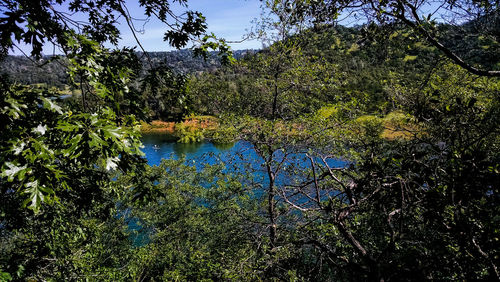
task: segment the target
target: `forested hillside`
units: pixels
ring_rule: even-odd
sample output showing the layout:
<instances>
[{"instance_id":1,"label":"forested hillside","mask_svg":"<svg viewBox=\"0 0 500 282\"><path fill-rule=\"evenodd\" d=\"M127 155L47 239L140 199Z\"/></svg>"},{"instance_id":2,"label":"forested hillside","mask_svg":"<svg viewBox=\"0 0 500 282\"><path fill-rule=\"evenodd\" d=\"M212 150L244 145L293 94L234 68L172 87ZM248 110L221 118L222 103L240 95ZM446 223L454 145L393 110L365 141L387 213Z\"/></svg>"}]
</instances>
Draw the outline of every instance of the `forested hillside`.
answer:
<instances>
[{"instance_id":1,"label":"forested hillside","mask_svg":"<svg viewBox=\"0 0 500 282\"><path fill-rule=\"evenodd\" d=\"M387 113L397 108L393 88L395 82L400 80L407 84L418 84L427 79L435 71L446 62L439 50L412 36L405 26L379 27L375 34L368 34L370 26L349 27L337 26L311 29L295 35L286 42L279 42L272 46L261 51L254 56L248 56L239 60L235 65L194 75L190 80L190 90L195 104L193 107L198 113L216 115L226 112L259 116L266 116L262 105L271 105L269 89L262 89L262 83L272 83L272 76L282 76L278 83L289 84L281 88L303 87L321 81L323 89L317 93L311 93L311 89L301 90L295 95L280 98L282 103L291 103L285 99L293 99L300 108L292 108L287 115L298 116L316 111L326 104L354 102L358 113ZM486 48L478 45L482 42L476 38L463 38L458 45L456 35L449 26L437 25L445 44L451 46L453 52L470 56L475 63L499 71L500 47L495 44ZM470 55L477 48L487 51ZM288 54L283 56L282 49L287 49ZM308 75L309 81L302 80ZM293 68L298 72L294 75Z\"/></svg>"},{"instance_id":2,"label":"forested hillside","mask_svg":"<svg viewBox=\"0 0 500 282\"><path fill-rule=\"evenodd\" d=\"M0 64L0 72L8 75L12 81L22 84L45 84L48 86L54 86L58 88L62 88L69 86L67 70L67 62L64 56L55 57L51 56L44 56L38 60L24 56L7 56ZM176 73L188 74L206 71L213 71L221 66L220 60L216 52L211 52L206 59L199 56L195 57L192 51L186 49L167 52L150 52L146 55L140 51L136 54L140 59L144 69L148 69L163 64L169 67ZM253 50L235 50L233 54L235 58L239 58L250 52L256 52Z\"/></svg>"}]
</instances>

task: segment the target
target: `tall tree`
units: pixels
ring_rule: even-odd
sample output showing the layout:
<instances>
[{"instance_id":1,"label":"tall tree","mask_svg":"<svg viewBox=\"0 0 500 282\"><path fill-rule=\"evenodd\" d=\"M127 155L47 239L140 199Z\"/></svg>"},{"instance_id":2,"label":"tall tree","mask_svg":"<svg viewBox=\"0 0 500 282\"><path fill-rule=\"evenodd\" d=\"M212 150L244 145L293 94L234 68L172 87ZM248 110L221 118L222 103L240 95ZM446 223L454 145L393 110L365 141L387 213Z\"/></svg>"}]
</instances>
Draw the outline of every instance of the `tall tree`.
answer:
<instances>
[{"instance_id":1,"label":"tall tree","mask_svg":"<svg viewBox=\"0 0 500 282\"><path fill-rule=\"evenodd\" d=\"M335 21L342 12L360 11L378 24L366 25L372 36L385 36L381 32L386 25L404 24L441 52L449 64L440 64L413 83L409 83L401 75L393 85L397 99L397 106L414 117L414 126L402 126L411 133L408 139L387 140L381 137L382 123L374 117L363 117L354 121L338 119L333 115L339 134L329 141L340 147L325 155L321 150L311 161L311 172L301 185L291 185L280 194L291 207L311 215L310 229L306 229L303 242L314 246L327 256L336 275L349 279L389 280L438 279L500 279L496 258L498 246L491 239L499 236L492 228L498 203L499 174L497 169L499 132L493 124L498 123L498 71L485 69L466 61L454 52L457 42L452 42L447 47L438 41L438 29L430 22L432 15L424 19L421 15L425 2L391 1L374 2L370 1L271 1L274 8L282 9L297 21L313 25ZM476 20L480 22L496 14L495 2L443 2L438 11L452 11L466 7L477 7ZM346 158L351 164L344 167L333 167L326 162L330 155ZM465 29L478 22L461 20L461 28ZM494 31L485 28L484 32L496 40ZM298 194L303 196L291 199Z\"/></svg>"},{"instance_id":2,"label":"tall tree","mask_svg":"<svg viewBox=\"0 0 500 282\"><path fill-rule=\"evenodd\" d=\"M379 26L395 26L402 24L412 29L414 35L419 37L438 49L455 63L472 73L477 75L499 77L500 72L495 65L483 66L474 61L474 57L492 52L498 56L500 39L498 31L499 21L499 5L498 1L413 1L400 0L388 1L373 1L369 0L355 1L320 1L285 0L281 1L267 1L268 6L285 14L288 22L308 26L315 26L323 24L335 24L342 20L353 18L366 24L371 24L367 30L371 36L381 36ZM453 26L456 36L463 39L472 38L483 41L486 48L478 48L473 51L470 47L460 50L455 42L445 39L438 26L443 23Z\"/></svg>"},{"instance_id":3,"label":"tall tree","mask_svg":"<svg viewBox=\"0 0 500 282\"><path fill-rule=\"evenodd\" d=\"M51 1L0 1L1 12L0 19L0 50L3 55L22 42L32 47L31 54L35 60L41 56L44 43L51 42L63 51L68 60L68 73L75 85L81 88L78 104L64 105L57 99L58 93L49 90L11 84L3 76L0 85L0 131L0 161L1 165L0 184L0 246L0 274L4 277L26 280L66 279L80 280L91 275L92 266L84 263L87 259L102 263L100 267L112 269L111 277L116 274L115 270L126 265L127 235L123 217L117 217L117 202L119 193L130 188L118 185L114 180L119 173L133 174L144 166L135 116L141 110L132 98L138 94L130 89L132 79L137 73L138 62L133 49L125 48L120 50L115 47L119 37L118 18L122 18L133 29L133 19L123 1ZM185 46L190 40L201 37L206 28L205 19L200 13L188 10L180 16L174 14L169 1L139 1L146 17L156 17L167 25L165 40L176 47ZM112 251L124 251L122 259L114 257ZM75 20L70 13L80 14L86 21ZM107 42L117 49L112 50L102 47ZM187 6L187 1L176 1L181 6ZM199 39L208 42L212 36ZM217 42L210 42L212 47L217 46Z\"/></svg>"}]
</instances>

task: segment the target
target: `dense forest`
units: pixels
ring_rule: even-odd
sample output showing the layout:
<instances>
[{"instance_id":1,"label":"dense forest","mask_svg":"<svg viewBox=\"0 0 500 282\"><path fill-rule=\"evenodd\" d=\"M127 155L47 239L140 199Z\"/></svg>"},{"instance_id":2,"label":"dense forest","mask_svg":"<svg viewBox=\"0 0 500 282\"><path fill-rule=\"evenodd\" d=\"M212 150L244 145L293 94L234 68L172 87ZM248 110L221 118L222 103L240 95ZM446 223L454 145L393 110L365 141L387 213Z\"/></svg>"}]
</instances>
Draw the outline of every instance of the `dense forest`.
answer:
<instances>
[{"instance_id":1,"label":"dense forest","mask_svg":"<svg viewBox=\"0 0 500 282\"><path fill-rule=\"evenodd\" d=\"M35 60L24 56L15 56L9 55L0 63L0 72L8 75L11 81L16 83L28 85L37 84L42 84L63 89L70 86L69 76L67 72L67 61L63 55L55 56L43 56L39 59ZM194 56L193 52L188 49L166 52L148 52L145 56L143 52L136 52L141 62L144 75L149 68L164 64L176 73L187 74L208 71L213 71L221 66L221 61L216 52L212 51L208 55L206 59L199 56ZM236 59L243 57L245 54L255 52L255 50L234 50L232 56Z\"/></svg>"},{"instance_id":2,"label":"dense forest","mask_svg":"<svg viewBox=\"0 0 500 282\"><path fill-rule=\"evenodd\" d=\"M55 8L60 1L5 1L1 2L0 123L0 281L88 281L217 281L221 280L268 281L343 281L500 280L500 126L500 8L495 1L326 1L287 0L263 1L263 12L254 36L266 44L261 50L231 51L225 40L206 33L205 17L188 9L178 18L171 8L175 1L140 1L146 16L156 17L166 25L165 40L178 49L195 42L193 48L170 52L138 52L136 48L117 48L117 18L134 21L122 1L68 1L70 10L88 16L88 22L74 22ZM141 122L175 121L175 137L181 142L199 142L205 138L221 146L244 140L256 155L243 161L244 170L235 170L230 160L198 166L184 160L164 159L160 165L149 165L141 147ZM46 40L56 44L65 54L57 57L42 56L41 47ZM33 50L28 58L7 55L20 41L29 44ZM210 120L211 127L198 127L181 121L200 116ZM346 27L337 21L346 15L355 17L360 24ZM115 48L105 48L103 44L115 44Z\"/></svg>"}]
</instances>

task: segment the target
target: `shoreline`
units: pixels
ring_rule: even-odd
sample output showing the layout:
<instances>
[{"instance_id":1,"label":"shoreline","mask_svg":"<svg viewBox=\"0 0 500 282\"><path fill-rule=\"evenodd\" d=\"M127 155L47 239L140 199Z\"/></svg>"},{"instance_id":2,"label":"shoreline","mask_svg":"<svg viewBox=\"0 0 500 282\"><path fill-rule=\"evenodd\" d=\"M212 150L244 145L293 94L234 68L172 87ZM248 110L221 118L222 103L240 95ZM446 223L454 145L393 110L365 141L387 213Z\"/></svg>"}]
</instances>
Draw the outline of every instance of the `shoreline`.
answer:
<instances>
[{"instance_id":1,"label":"shoreline","mask_svg":"<svg viewBox=\"0 0 500 282\"><path fill-rule=\"evenodd\" d=\"M211 130L216 129L218 125L218 121L216 117L210 116L195 116L184 119L182 122L170 122L159 120L154 120L149 123L144 121L140 121L140 129L141 133L161 133L174 134L176 131L176 127L183 126L181 127L189 128L192 130Z\"/></svg>"}]
</instances>

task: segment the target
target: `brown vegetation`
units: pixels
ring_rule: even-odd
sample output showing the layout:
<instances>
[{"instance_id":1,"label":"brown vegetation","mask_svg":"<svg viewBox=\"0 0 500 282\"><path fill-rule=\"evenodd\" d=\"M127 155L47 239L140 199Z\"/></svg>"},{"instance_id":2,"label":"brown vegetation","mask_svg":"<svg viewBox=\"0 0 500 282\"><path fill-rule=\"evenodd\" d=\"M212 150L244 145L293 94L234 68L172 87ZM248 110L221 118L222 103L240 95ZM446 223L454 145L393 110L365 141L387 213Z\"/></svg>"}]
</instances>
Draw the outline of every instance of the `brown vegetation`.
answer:
<instances>
[{"instance_id":1,"label":"brown vegetation","mask_svg":"<svg viewBox=\"0 0 500 282\"><path fill-rule=\"evenodd\" d=\"M170 134L174 133L175 129L175 122L168 122L159 120L155 120L150 123L147 123L141 120L141 132L146 133L152 133L150 132L159 133L165 133ZM200 129L207 129L211 130L216 128L218 124L217 118L210 116L195 116L186 118L184 121L180 122L185 126L194 127Z\"/></svg>"}]
</instances>

